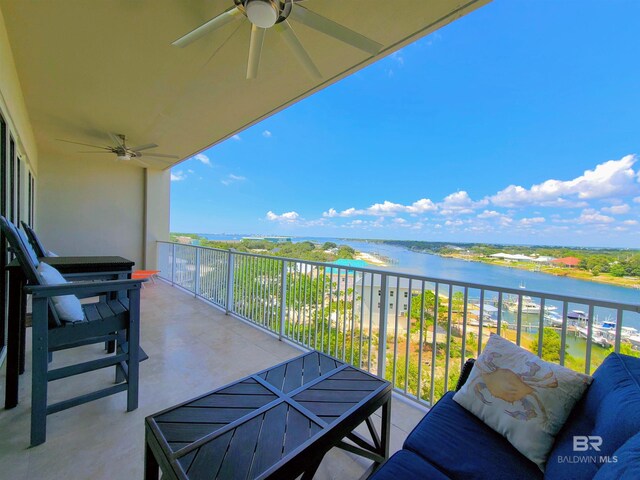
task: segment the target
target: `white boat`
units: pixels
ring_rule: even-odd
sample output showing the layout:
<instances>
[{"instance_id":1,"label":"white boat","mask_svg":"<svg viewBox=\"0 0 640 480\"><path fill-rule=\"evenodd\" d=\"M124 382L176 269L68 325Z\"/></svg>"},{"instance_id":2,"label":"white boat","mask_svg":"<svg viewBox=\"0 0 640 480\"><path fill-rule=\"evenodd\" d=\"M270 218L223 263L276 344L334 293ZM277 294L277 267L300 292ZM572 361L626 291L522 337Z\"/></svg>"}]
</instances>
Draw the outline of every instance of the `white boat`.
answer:
<instances>
[{"instance_id":1,"label":"white boat","mask_svg":"<svg viewBox=\"0 0 640 480\"><path fill-rule=\"evenodd\" d=\"M522 314L535 314L540 312L541 306L534 301L528 296L522 296ZM518 299L505 303L507 310L514 312L518 312ZM557 307L551 305L549 306L545 306L545 312L549 312L557 310Z\"/></svg>"},{"instance_id":2,"label":"white boat","mask_svg":"<svg viewBox=\"0 0 640 480\"><path fill-rule=\"evenodd\" d=\"M601 329L599 327L593 326L592 329L591 339L592 343L596 344L604 348L611 347L612 343L610 341L607 337L605 332ZM579 336L586 339L588 336L588 329L584 327L576 327L576 330Z\"/></svg>"},{"instance_id":3,"label":"white boat","mask_svg":"<svg viewBox=\"0 0 640 480\"><path fill-rule=\"evenodd\" d=\"M553 327L562 327L562 326L564 322L563 318L561 316L554 312L546 312L544 316L544 318L548 325L552 326Z\"/></svg>"},{"instance_id":4,"label":"white boat","mask_svg":"<svg viewBox=\"0 0 640 480\"><path fill-rule=\"evenodd\" d=\"M585 321L589 318L586 312L579 310L572 310L567 316L570 320Z\"/></svg>"},{"instance_id":5,"label":"white boat","mask_svg":"<svg viewBox=\"0 0 640 480\"><path fill-rule=\"evenodd\" d=\"M636 348L640 348L640 335L633 335L628 338L628 339L631 344Z\"/></svg>"}]
</instances>

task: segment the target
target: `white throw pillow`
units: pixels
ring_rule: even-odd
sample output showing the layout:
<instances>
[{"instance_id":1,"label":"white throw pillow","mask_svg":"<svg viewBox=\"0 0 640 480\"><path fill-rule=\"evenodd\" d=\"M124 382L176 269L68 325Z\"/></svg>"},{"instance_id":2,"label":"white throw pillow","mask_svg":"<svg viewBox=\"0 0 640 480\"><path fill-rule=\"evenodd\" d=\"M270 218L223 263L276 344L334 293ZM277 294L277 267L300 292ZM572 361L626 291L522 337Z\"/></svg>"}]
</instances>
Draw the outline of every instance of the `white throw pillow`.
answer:
<instances>
[{"instance_id":1,"label":"white throw pillow","mask_svg":"<svg viewBox=\"0 0 640 480\"><path fill-rule=\"evenodd\" d=\"M581 397L591 382L593 377L578 373L556 364L545 362L535 355L496 334L492 334L483 351L477 360L465 385L454 395L453 400L475 415L491 428L505 437L515 448L532 461L543 471L556 436L575 404Z\"/></svg>"},{"instance_id":2,"label":"white throw pillow","mask_svg":"<svg viewBox=\"0 0 640 480\"><path fill-rule=\"evenodd\" d=\"M52 297L53 303L60 320L70 322L79 322L84 320L84 313L79 299L74 295L64 295L62 296L56 296ZM57 269L41 261L37 268L41 276L45 285L57 285L69 283L64 278Z\"/></svg>"}]
</instances>

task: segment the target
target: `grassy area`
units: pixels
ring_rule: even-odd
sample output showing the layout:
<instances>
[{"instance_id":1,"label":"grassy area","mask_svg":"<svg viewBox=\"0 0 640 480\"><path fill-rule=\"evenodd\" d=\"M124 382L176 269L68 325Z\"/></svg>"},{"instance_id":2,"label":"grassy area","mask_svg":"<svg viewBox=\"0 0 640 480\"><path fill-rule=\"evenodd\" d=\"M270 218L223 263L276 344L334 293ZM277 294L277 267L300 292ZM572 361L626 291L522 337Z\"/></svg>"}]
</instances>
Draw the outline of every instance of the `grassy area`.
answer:
<instances>
[{"instance_id":1,"label":"grassy area","mask_svg":"<svg viewBox=\"0 0 640 480\"><path fill-rule=\"evenodd\" d=\"M345 245L337 245L331 242L326 242L322 244L316 244L308 241L295 243L289 242L273 242L266 240L252 240L244 239L240 241L226 241L210 240L197 234L171 233L170 239L174 242L182 242L186 238L200 246L228 250L233 249L240 252L252 253L270 256L276 256L321 262L332 262L338 259L355 259L358 253L352 247Z\"/></svg>"},{"instance_id":2,"label":"grassy area","mask_svg":"<svg viewBox=\"0 0 640 480\"><path fill-rule=\"evenodd\" d=\"M596 275L587 270L557 266L543 265L534 265L530 262L516 262L477 255L473 255L456 253L450 253L441 256L474 261L497 266L531 271L535 271L548 274L613 285L631 288L637 288L640 284L640 277L634 277L628 276L620 277L605 273L600 273Z\"/></svg>"}]
</instances>

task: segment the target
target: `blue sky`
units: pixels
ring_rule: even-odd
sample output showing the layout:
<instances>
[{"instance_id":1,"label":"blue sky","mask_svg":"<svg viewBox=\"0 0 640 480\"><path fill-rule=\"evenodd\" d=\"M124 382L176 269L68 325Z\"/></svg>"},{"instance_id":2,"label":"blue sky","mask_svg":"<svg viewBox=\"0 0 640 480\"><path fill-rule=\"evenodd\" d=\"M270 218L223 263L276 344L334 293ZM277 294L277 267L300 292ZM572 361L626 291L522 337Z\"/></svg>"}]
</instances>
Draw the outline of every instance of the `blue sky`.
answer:
<instances>
[{"instance_id":1,"label":"blue sky","mask_svg":"<svg viewBox=\"0 0 640 480\"><path fill-rule=\"evenodd\" d=\"M640 2L633 0L586 1L498 0L187 161L172 169L171 202L171 230L187 232L299 235L565 245L638 247L640 243L640 113Z\"/></svg>"}]
</instances>

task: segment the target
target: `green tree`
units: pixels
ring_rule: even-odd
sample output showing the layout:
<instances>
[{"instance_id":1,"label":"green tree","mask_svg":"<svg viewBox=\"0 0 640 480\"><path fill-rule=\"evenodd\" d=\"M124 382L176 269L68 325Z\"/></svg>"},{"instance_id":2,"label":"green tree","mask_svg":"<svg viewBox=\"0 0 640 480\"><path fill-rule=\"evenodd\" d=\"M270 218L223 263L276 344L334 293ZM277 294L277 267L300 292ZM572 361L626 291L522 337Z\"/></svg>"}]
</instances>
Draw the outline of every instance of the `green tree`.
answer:
<instances>
[{"instance_id":1,"label":"green tree","mask_svg":"<svg viewBox=\"0 0 640 480\"><path fill-rule=\"evenodd\" d=\"M423 303L423 293L412 297L411 304L411 318L418 321L420 320L423 307L424 307L424 325L429 326L433 324L433 313L435 301L435 296L433 292L428 290L424 292L424 306Z\"/></svg>"},{"instance_id":2,"label":"green tree","mask_svg":"<svg viewBox=\"0 0 640 480\"><path fill-rule=\"evenodd\" d=\"M626 342L621 342L620 347L620 353L626 355L636 357L640 357L640 351L636 350L633 349L632 345Z\"/></svg>"},{"instance_id":3,"label":"green tree","mask_svg":"<svg viewBox=\"0 0 640 480\"><path fill-rule=\"evenodd\" d=\"M561 340L561 336L553 329L546 326L543 330L542 355L542 359L547 361L556 362L560 362ZM531 344L531 350L537 354L538 350L538 338L535 338Z\"/></svg>"},{"instance_id":4,"label":"green tree","mask_svg":"<svg viewBox=\"0 0 640 480\"><path fill-rule=\"evenodd\" d=\"M327 250L338 247L337 246L337 244L333 242L328 242L330 241L326 242L322 245L322 250Z\"/></svg>"},{"instance_id":5,"label":"green tree","mask_svg":"<svg viewBox=\"0 0 640 480\"><path fill-rule=\"evenodd\" d=\"M625 276L626 272L625 267L620 263L616 263L610 267L609 272L612 276L619 277Z\"/></svg>"}]
</instances>

